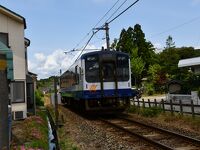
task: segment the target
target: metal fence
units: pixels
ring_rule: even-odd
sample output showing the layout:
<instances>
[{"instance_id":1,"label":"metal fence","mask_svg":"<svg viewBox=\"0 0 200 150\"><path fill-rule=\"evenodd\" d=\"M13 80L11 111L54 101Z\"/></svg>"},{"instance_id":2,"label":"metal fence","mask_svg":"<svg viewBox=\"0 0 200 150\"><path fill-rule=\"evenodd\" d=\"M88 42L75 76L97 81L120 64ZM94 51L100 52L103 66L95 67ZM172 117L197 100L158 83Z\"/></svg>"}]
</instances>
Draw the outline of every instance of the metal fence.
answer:
<instances>
[{"instance_id":1,"label":"metal fence","mask_svg":"<svg viewBox=\"0 0 200 150\"><path fill-rule=\"evenodd\" d=\"M171 112L173 114L175 112L177 112L181 114L181 115L186 114L190 114L194 117L196 115L200 116L200 105L198 105L194 104L193 100L190 101L190 104L186 103L188 104L183 103L180 99L178 103L171 100L169 102L165 101L162 99L159 101L158 102L155 98L153 101L149 99L147 100L141 99L143 100L136 99L132 99L131 102L132 105L139 107L146 108L157 107L161 108L164 112L167 111Z\"/></svg>"}]
</instances>

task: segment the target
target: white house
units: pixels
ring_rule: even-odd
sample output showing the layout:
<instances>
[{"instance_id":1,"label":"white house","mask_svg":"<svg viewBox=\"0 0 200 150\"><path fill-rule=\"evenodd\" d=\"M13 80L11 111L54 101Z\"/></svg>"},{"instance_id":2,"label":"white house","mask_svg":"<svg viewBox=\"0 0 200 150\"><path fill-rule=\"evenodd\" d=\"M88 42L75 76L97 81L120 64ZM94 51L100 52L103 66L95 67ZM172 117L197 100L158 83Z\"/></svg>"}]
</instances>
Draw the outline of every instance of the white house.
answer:
<instances>
[{"instance_id":1,"label":"white house","mask_svg":"<svg viewBox=\"0 0 200 150\"><path fill-rule=\"evenodd\" d=\"M26 23L25 18L10 10L0 5L0 40L1 44L5 46L12 51L13 59L13 70L12 79L8 80L10 81L10 95L11 103L13 118L15 119L19 119L26 118L27 116L27 90L26 77L28 73L27 64L27 51L26 53L27 48L30 44L29 40L25 38L24 33L25 28L26 30Z\"/></svg>"},{"instance_id":2,"label":"white house","mask_svg":"<svg viewBox=\"0 0 200 150\"><path fill-rule=\"evenodd\" d=\"M192 70L195 72L193 73L199 74L200 72L200 57L195 57L193 58L183 59L179 61L178 66L180 68L187 67Z\"/></svg>"}]
</instances>

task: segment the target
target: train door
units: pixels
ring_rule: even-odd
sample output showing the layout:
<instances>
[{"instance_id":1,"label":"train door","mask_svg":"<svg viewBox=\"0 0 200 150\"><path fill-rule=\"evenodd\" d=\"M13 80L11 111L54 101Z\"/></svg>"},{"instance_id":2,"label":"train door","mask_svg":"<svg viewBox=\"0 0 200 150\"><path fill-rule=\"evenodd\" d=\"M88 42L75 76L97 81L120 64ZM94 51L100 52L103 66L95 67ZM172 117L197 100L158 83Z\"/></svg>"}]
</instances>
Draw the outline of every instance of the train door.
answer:
<instances>
[{"instance_id":1,"label":"train door","mask_svg":"<svg viewBox=\"0 0 200 150\"><path fill-rule=\"evenodd\" d=\"M108 96L110 97L115 96L117 88L116 73L116 63L113 61L105 61L107 62L103 62L102 65L102 71L101 69L102 77L102 85L103 83L102 87L104 91L104 96Z\"/></svg>"}]
</instances>

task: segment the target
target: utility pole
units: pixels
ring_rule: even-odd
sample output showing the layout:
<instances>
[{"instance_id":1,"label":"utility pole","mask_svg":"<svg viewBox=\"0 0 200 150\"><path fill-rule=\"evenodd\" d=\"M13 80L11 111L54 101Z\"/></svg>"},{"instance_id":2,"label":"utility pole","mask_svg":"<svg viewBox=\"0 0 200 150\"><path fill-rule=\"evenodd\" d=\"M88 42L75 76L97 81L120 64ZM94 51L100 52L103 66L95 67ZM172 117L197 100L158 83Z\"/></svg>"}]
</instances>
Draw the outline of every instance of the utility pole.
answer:
<instances>
[{"instance_id":1,"label":"utility pole","mask_svg":"<svg viewBox=\"0 0 200 150\"><path fill-rule=\"evenodd\" d=\"M110 43L109 30L109 23L105 23L104 27L98 28L94 28L94 30L105 30L106 34L106 40L107 50L110 51Z\"/></svg>"},{"instance_id":2,"label":"utility pole","mask_svg":"<svg viewBox=\"0 0 200 150\"><path fill-rule=\"evenodd\" d=\"M56 130L58 126L58 119L59 115L58 110L58 103L57 90L57 78L55 75L54 80L54 92L55 106L55 118Z\"/></svg>"},{"instance_id":3,"label":"utility pole","mask_svg":"<svg viewBox=\"0 0 200 150\"><path fill-rule=\"evenodd\" d=\"M4 54L0 54L0 149L3 150L8 150L10 149L9 144L9 140L8 117L8 104L9 100L8 95L8 87L7 80L6 67L7 69L6 56Z\"/></svg>"},{"instance_id":4,"label":"utility pole","mask_svg":"<svg viewBox=\"0 0 200 150\"><path fill-rule=\"evenodd\" d=\"M109 24L107 23L105 23L105 26L106 36L107 50L110 51L110 44L109 31Z\"/></svg>"}]
</instances>

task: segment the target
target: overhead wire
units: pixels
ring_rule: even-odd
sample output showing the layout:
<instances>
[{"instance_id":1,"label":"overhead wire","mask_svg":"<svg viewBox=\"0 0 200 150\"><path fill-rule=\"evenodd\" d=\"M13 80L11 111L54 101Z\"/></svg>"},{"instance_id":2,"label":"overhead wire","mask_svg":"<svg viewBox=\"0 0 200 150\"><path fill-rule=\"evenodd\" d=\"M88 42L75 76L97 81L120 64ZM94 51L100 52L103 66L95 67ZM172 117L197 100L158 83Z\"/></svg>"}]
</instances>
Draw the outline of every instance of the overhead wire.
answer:
<instances>
[{"instance_id":1,"label":"overhead wire","mask_svg":"<svg viewBox=\"0 0 200 150\"><path fill-rule=\"evenodd\" d=\"M183 23L175 26L171 28L165 30L159 33L153 35L148 38L152 38L163 34L177 29L182 27L183 26L184 26L193 22L200 19L200 16L199 16L197 17L196 17L192 19L190 19L190 20Z\"/></svg>"},{"instance_id":2,"label":"overhead wire","mask_svg":"<svg viewBox=\"0 0 200 150\"><path fill-rule=\"evenodd\" d=\"M116 9L106 21L107 23L109 19L110 20L117 12L127 1L128 0L126 0Z\"/></svg>"},{"instance_id":3,"label":"overhead wire","mask_svg":"<svg viewBox=\"0 0 200 150\"><path fill-rule=\"evenodd\" d=\"M137 0L128 7L124 10L111 20L107 22L109 24L115 20L128 10L138 2L140 1L138 0Z\"/></svg>"},{"instance_id":4,"label":"overhead wire","mask_svg":"<svg viewBox=\"0 0 200 150\"><path fill-rule=\"evenodd\" d=\"M76 46L72 49L75 49L86 39L93 30L93 28L97 27L98 24L107 16L110 12L117 4L120 0L117 0L113 5L103 16L102 18L101 16L101 18L89 32L80 40L80 43L79 41L77 45L76 43Z\"/></svg>"},{"instance_id":5,"label":"overhead wire","mask_svg":"<svg viewBox=\"0 0 200 150\"><path fill-rule=\"evenodd\" d=\"M93 30L93 33L89 39L86 43L86 44L81 51L81 52L78 56L74 62L69 68L71 68L71 67L79 58L82 54L83 52L86 48L90 42L93 37L100 29L97 29L94 33L93 29L104 19L108 14L116 5L120 0L117 0L116 2L107 12L97 23L94 27L94 28L93 27L85 37L89 36L89 35ZM106 23L110 24L112 22L115 20L128 10L138 2L140 0L137 0L124 10L112 19L111 19L116 13L126 2L128 0L125 0L112 15L107 19ZM105 26L104 24L102 27ZM75 50L75 49L76 48L72 49ZM110 18L111 20L109 21ZM77 45L79 45L78 43Z\"/></svg>"},{"instance_id":6,"label":"overhead wire","mask_svg":"<svg viewBox=\"0 0 200 150\"><path fill-rule=\"evenodd\" d=\"M93 33L89 39L86 44L83 48L80 53L76 59L72 64L71 66L70 64L69 70L79 58L82 54L83 52L86 48L93 37L99 30L98 30L94 32ZM72 50L75 51L77 50Z\"/></svg>"}]
</instances>

